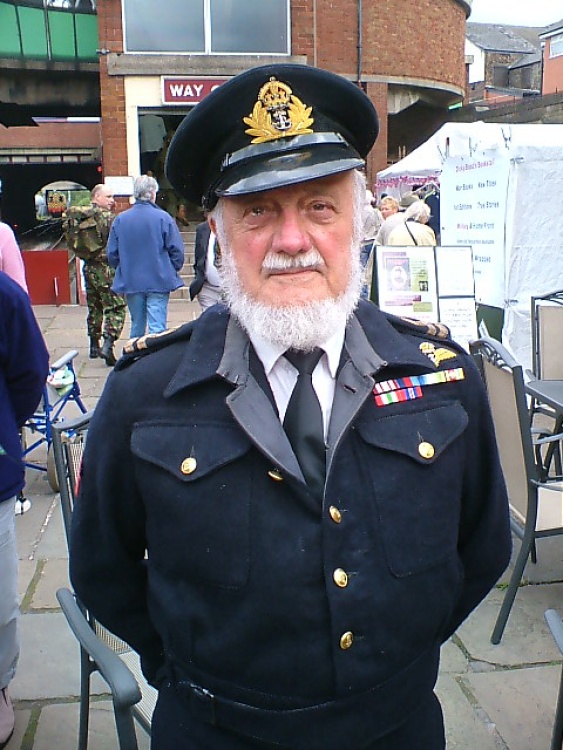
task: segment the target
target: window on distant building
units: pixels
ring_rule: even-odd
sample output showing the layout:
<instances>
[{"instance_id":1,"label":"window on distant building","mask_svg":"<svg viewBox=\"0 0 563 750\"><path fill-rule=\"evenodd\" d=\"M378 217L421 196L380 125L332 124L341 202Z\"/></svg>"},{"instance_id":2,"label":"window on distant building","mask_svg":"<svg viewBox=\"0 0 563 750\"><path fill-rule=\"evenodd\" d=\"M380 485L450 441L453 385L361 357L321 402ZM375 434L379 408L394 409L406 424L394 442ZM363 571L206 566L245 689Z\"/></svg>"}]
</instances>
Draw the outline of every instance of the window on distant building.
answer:
<instances>
[{"instance_id":1,"label":"window on distant building","mask_svg":"<svg viewBox=\"0 0 563 750\"><path fill-rule=\"evenodd\" d=\"M157 4L152 0L123 0L125 50L131 52L186 53L213 54L251 54L256 53L289 54L289 10L290 0L166 0Z\"/></svg>"},{"instance_id":2,"label":"window on distant building","mask_svg":"<svg viewBox=\"0 0 563 750\"><path fill-rule=\"evenodd\" d=\"M563 33L552 36L550 42L550 58L551 58L563 55Z\"/></svg>"}]
</instances>

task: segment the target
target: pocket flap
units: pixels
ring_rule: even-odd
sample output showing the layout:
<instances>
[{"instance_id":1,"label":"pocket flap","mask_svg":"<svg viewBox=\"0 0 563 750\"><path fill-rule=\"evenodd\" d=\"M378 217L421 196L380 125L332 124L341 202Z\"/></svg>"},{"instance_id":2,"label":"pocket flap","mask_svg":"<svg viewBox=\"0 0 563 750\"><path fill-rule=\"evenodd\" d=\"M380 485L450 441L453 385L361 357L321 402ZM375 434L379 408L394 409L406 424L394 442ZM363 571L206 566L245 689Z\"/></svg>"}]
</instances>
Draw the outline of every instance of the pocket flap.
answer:
<instances>
[{"instance_id":1,"label":"pocket flap","mask_svg":"<svg viewBox=\"0 0 563 750\"><path fill-rule=\"evenodd\" d=\"M362 438L368 443L377 447L404 454L423 464L433 463L450 444L465 431L468 421L467 413L459 402L451 402L412 411L383 416L377 419L363 420L357 424L357 428Z\"/></svg>"},{"instance_id":2,"label":"pocket flap","mask_svg":"<svg viewBox=\"0 0 563 750\"><path fill-rule=\"evenodd\" d=\"M190 482L195 481L245 454L252 444L236 425L226 423L184 424L161 422L137 423L132 431L131 448L134 455L164 469L182 481Z\"/></svg>"}]
</instances>

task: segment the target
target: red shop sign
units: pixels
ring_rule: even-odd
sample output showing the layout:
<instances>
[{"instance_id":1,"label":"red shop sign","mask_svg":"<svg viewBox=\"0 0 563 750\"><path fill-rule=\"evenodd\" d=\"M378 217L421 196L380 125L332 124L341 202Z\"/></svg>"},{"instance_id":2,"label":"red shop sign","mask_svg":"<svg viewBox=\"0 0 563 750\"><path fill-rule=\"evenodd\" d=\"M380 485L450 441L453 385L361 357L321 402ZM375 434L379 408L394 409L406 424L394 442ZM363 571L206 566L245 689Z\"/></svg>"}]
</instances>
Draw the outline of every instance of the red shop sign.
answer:
<instances>
[{"instance_id":1,"label":"red shop sign","mask_svg":"<svg viewBox=\"0 0 563 750\"><path fill-rule=\"evenodd\" d=\"M167 77L163 76L161 79L162 87L162 102L165 104L195 104L200 102L213 90L229 79L216 79L185 77Z\"/></svg>"}]
</instances>

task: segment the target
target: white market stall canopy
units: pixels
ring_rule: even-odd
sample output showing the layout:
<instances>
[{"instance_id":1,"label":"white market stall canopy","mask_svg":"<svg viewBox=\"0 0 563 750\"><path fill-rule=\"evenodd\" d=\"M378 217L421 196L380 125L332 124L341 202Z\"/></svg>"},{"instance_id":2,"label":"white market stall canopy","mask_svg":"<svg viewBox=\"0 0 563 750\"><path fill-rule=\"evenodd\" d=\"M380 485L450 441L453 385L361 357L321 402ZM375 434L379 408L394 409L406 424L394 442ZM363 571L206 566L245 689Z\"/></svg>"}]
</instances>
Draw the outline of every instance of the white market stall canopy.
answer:
<instances>
[{"instance_id":1,"label":"white market stall canopy","mask_svg":"<svg viewBox=\"0 0 563 750\"><path fill-rule=\"evenodd\" d=\"M563 288L563 223L561 207L563 203L563 125L477 123L447 123L425 143L402 160L379 173L376 188L378 195L384 192L398 196L413 185L433 181L440 183L440 220L442 245L472 245L474 258L476 297L478 303L505 309L503 339L525 367L530 367L530 297Z\"/></svg>"}]
</instances>

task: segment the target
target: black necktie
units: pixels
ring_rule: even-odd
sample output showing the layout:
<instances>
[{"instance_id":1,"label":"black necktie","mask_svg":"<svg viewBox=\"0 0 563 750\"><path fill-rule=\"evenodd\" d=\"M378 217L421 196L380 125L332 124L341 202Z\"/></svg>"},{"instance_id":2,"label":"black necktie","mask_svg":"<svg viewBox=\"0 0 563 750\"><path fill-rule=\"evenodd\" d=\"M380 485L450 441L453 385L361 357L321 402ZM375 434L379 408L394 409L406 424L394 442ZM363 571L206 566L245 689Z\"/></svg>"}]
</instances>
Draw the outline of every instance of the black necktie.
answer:
<instances>
[{"instance_id":1,"label":"black necktie","mask_svg":"<svg viewBox=\"0 0 563 750\"><path fill-rule=\"evenodd\" d=\"M283 425L307 483L312 491L319 496L323 495L326 467L326 459L322 411L312 383L312 374L323 352L318 348L310 352L304 353L288 350L284 355L298 371L298 377L287 407Z\"/></svg>"}]
</instances>

